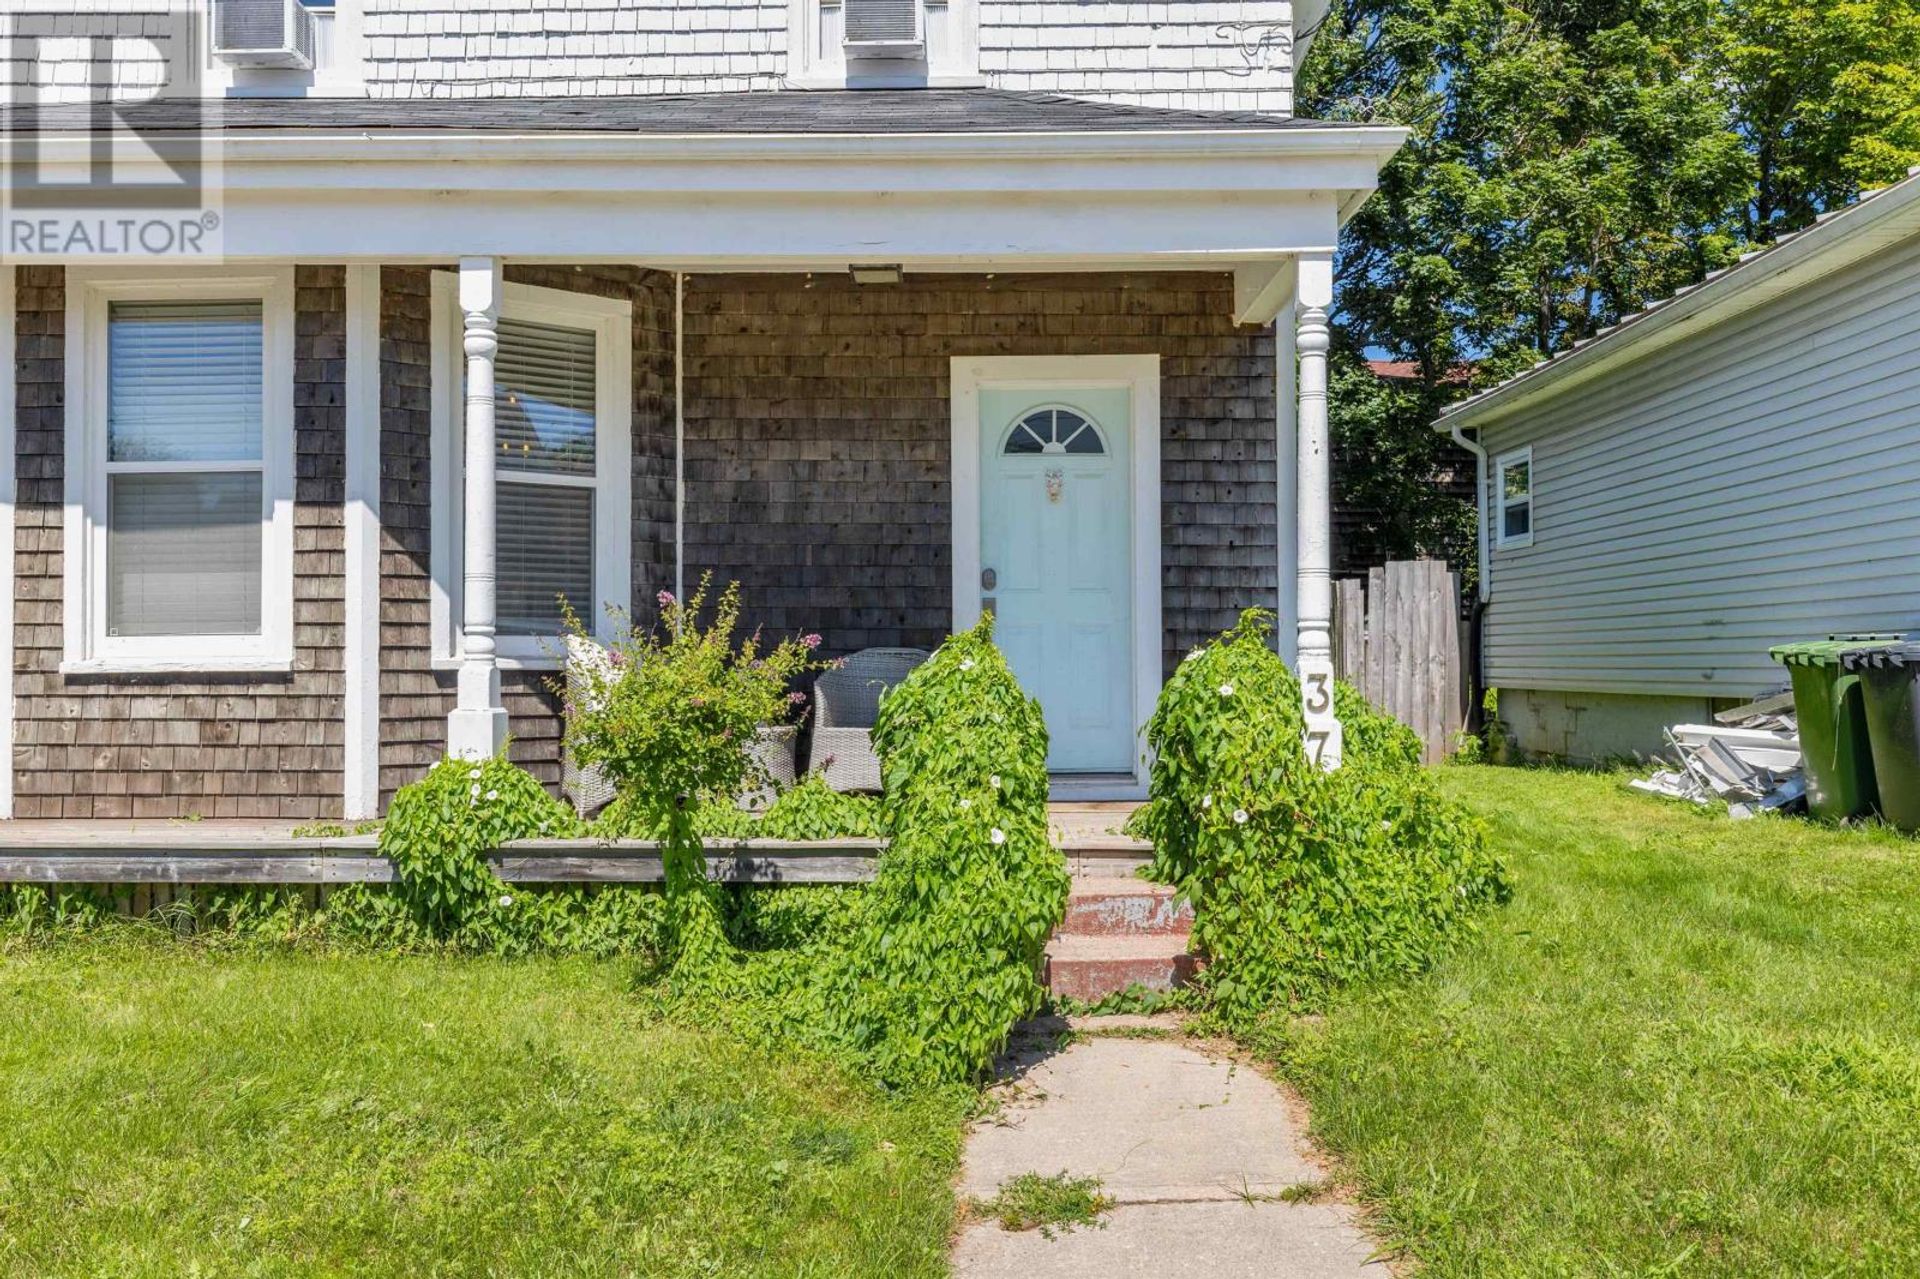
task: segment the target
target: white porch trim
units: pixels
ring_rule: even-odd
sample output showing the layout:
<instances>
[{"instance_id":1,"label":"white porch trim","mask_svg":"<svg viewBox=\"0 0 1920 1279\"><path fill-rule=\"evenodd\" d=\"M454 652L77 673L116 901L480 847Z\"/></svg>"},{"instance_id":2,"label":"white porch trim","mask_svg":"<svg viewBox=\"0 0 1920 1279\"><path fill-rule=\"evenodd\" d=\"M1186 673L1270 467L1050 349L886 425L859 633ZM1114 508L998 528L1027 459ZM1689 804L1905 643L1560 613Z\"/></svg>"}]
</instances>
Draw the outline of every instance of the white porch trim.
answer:
<instances>
[{"instance_id":1,"label":"white porch trim","mask_svg":"<svg viewBox=\"0 0 1920 1279\"><path fill-rule=\"evenodd\" d=\"M1142 355L958 356L951 359L952 615L956 634L974 625L981 616L981 545L980 394L985 387L1038 390L1120 386L1129 390L1132 409L1129 579L1132 585L1132 711L1137 743L1132 774L1057 779L1052 787L1054 799L1144 799L1150 764L1143 730L1160 693L1163 656L1160 472L1160 355Z\"/></svg>"},{"instance_id":2,"label":"white porch trim","mask_svg":"<svg viewBox=\"0 0 1920 1279\"><path fill-rule=\"evenodd\" d=\"M377 817L379 807L379 686L381 577L380 488L381 462L380 397L380 267L355 265L345 268L345 343L344 394L345 437L344 582L343 816L351 820Z\"/></svg>"},{"instance_id":3,"label":"white porch trim","mask_svg":"<svg viewBox=\"0 0 1920 1279\"><path fill-rule=\"evenodd\" d=\"M16 324L15 301L16 270L10 265L0 265L0 746L6 753L0 764L0 820L14 816L14 749L15 699L14 695L15 643L15 550L17 369L15 343Z\"/></svg>"},{"instance_id":4,"label":"white porch trim","mask_svg":"<svg viewBox=\"0 0 1920 1279\"><path fill-rule=\"evenodd\" d=\"M858 261L900 262L910 270L1137 267L1269 270L1300 250L1333 251L1340 218L1375 188L1380 167L1407 136L1396 128L1234 128L1125 132L634 135L600 133L524 133L395 127L376 131L344 129L231 130L222 135L223 241L227 259L445 263L451 244L524 261L639 262L665 269L827 269ZM45 139L41 169L49 182L82 173L90 159L90 139L64 135ZM154 153L130 147L115 154L115 171L130 182L165 176ZM1277 291L1256 287L1240 312L1248 323L1269 320Z\"/></svg>"},{"instance_id":5,"label":"white porch trim","mask_svg":"<svg viewBox=\"0 0 1920 1279\"><path fill-rule=\"evenodd\" d=\"M1297 637L1296 670L1300 681L1304 716L1304 745L1309 757L1330 771L1340 767L1344 736L1334 708L1334 674L1331 643L1331 477L1327 395L1330 334L1328 310L1332 301L1332 262L1330 254L1305 254L1299 260L1296 322L1298 363L1297 462Z\"/></svg>"}]
</instances>

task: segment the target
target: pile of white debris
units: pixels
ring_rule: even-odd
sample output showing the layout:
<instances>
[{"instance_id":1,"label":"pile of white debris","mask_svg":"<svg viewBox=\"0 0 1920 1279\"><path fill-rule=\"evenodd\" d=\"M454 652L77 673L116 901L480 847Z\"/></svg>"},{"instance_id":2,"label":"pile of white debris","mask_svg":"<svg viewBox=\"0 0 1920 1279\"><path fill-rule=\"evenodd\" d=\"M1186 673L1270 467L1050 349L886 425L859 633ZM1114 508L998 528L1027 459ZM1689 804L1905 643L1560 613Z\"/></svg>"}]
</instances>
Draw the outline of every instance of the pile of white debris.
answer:
<instances>
[{"instance_id":1,"label":"pile of white debris","mask_svg":"<svg viewBox=\"0 0 1920 1279\"><path fill-rule=\"evenodd\" d=\"M1734 818L1750 817L1762 811L1784 808L1805 799L1806 788L1799 737L1790 692L1780 692L1717 714L1712 725L1686 724L1673 726L1665 733L1677 767L1663 769L1629 784L1637 790L1702 804L1723 800Z\"/></svg>"}]
</instances>

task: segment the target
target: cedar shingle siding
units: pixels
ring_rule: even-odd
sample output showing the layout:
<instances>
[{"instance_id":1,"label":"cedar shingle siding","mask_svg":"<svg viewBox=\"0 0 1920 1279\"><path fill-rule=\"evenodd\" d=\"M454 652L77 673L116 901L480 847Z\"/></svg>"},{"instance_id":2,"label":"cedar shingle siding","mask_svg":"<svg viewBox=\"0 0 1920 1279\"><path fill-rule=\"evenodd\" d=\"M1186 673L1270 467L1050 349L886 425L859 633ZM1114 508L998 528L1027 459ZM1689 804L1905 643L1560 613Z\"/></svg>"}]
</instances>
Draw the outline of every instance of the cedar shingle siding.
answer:
<instances>
[{"instance_id":1,"label":"cedar shingle siding","mask_svg":"<svg viewBox=\"0 0 1920 1279\"><path fill-rule=\"evenodd\" d=\"M182 681L171 677L63 677L58 669L62 654L65 274L60 267L21 267L16 275L17 449L15 812L20 817L312 817L339 812L342 792L342 733L344 276L338 267L296 268L294 670L287 676Z\"/></svg>"},{"instance_id":2,"label":"cedar shingle siding","mask_svg":"<svg viewBox=\"0 0 1920 1279\"><path fill-rule=\"evenodd\" d=\"M950 358L958 355L1153 354L1161 355L1163 599L1164 651L1168 670L1189 647L1229 626L1243 606L1273 604L1276 590L1274 376L1272 330L1233 325L1231 279L1201 274L1121 275L913 276L898 286L861 288L840 276L707 276L688 280L686 300L686 570L689 587L710 570L716 581L741 580L750 618L778 635L817 629L832 653L872 646L934 646L950 623Z\"/></svg>"},{"instance_id":3,"label":"cedar shingle siding","mask_svg":"<svg viewBox=\"0 0 1920 1279\"><path fill-rule=\"evenodd\" d=\"M1223 275L920 276L895 287L858 288L840 276L703 276L686 280L687 579L741 580L752 623L780 635L818 629L834 653L875 645L936 645L950 623L949 362L952 356L1157 353L1161 358L1164 661L1168 666L1251 604L1272 604L1275 580L1272 334L1231 323L1231 281ZM16 793L19 816L332 816L342 804L344 270L311 265L296 271L295 669L288 677L198 679L61 677L65 286L61 268L17 269ZM379 768L383 803L442 754L455 677L432 667L430 616L431 269L389 266L380 272L381 583ZM637 267L508 267L508 280L631 300L634 310L633 601L643 624L673 573L673 277ZM558 780L559 719L546 674L505 674L514 756L549 784Z\"/></svg>"}]
</instances>

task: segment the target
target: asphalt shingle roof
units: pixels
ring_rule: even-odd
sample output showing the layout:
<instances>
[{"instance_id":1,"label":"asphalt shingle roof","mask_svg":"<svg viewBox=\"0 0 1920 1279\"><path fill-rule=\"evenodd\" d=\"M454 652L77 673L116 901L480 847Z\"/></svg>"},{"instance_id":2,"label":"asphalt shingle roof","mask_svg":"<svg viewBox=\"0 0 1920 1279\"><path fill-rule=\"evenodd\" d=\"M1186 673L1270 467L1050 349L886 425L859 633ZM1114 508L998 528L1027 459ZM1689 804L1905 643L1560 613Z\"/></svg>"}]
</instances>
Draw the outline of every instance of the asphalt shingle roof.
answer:
<instances>
[{"instance_id":1,"label":"asphalt shingle roof","mask_svg":"<svg viewBox=\"0 0 1920 1279\"><path fill-rule=\"evenodd\" d=\"M427 130L657 134L840 134L1125 132L1242 129L1277 130L1337 130L1356 126L1253 113L1165 109L1072 98L1057 94L976 88L796 91L593 97L504 97L457 99L232 98L223 100L221 127L228 130L286 129ZM0 108L0 129L85 129L88 122L85 107ZM162 129L199 127L195 104L153 102L127 112L140 127Z\"/></svg>"}]
</instances>

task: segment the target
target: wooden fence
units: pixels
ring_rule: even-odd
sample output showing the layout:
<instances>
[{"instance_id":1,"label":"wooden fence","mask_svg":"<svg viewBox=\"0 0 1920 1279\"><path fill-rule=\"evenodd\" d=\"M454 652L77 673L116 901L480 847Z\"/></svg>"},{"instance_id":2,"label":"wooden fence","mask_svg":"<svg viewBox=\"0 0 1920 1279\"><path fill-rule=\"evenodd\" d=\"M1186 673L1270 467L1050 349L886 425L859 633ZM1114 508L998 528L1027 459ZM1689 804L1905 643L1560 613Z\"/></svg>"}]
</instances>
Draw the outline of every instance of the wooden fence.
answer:
<instances>
[{"instance_id":1,"label":"wooden fence","mask_svg":"<svg viewBox=\"0 0 1920 1279\"><path fill-rule=\"evenodd\" d=\"M1333 641L1336 676L1353 684L1375 706L1403 721L1421 737L1427 762L1437 762L1455 749L1455 738L1464 729L1469 705L1468 630L1460 612L1460 577L1441 560L1395 562L1370 570L1367 580L1349 579L1335 582Z\"/></svg>"}]
</instances>

